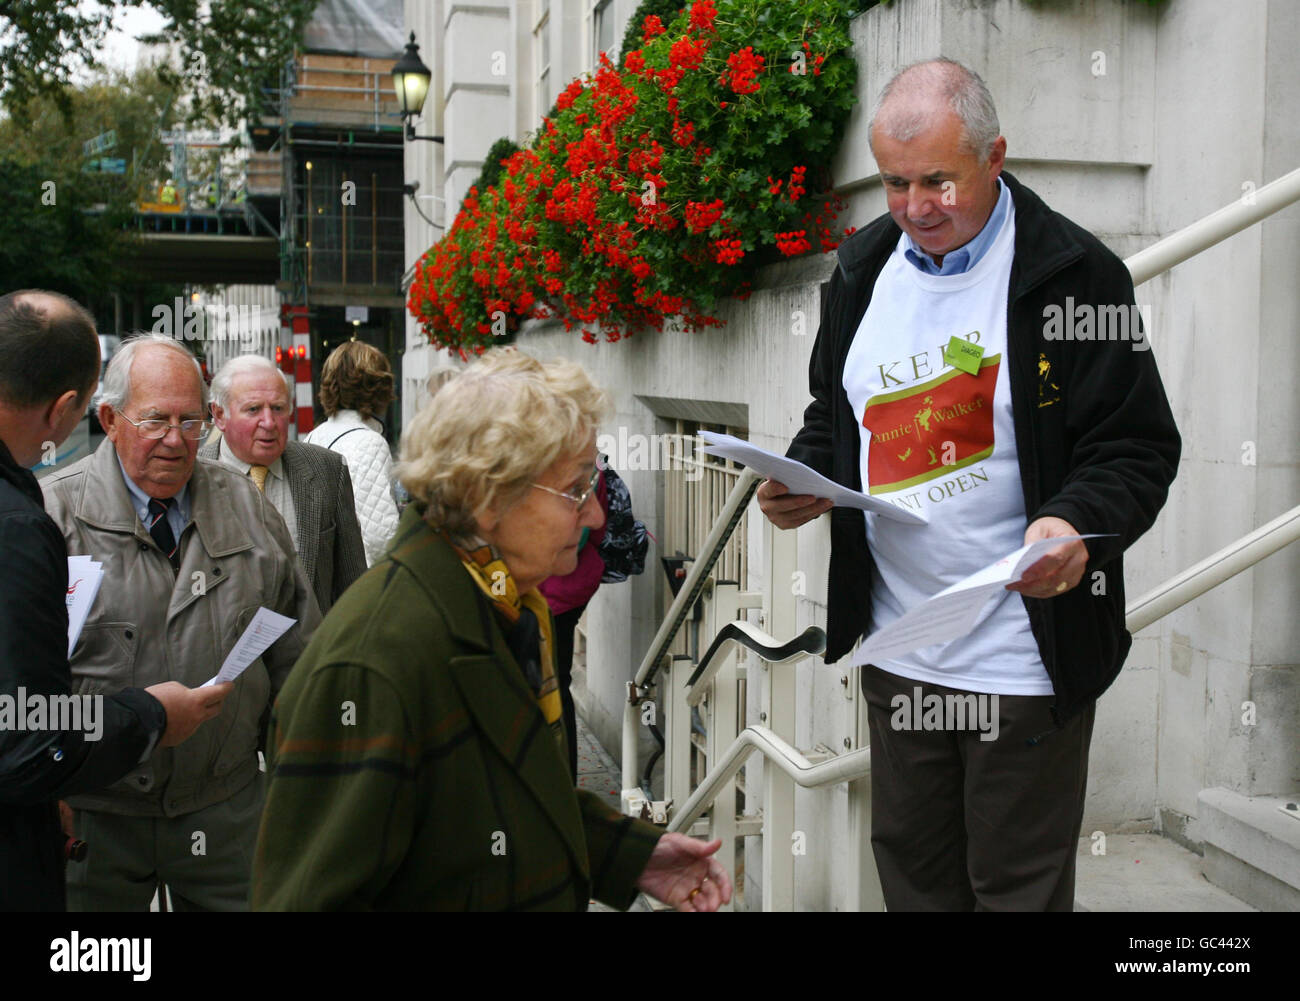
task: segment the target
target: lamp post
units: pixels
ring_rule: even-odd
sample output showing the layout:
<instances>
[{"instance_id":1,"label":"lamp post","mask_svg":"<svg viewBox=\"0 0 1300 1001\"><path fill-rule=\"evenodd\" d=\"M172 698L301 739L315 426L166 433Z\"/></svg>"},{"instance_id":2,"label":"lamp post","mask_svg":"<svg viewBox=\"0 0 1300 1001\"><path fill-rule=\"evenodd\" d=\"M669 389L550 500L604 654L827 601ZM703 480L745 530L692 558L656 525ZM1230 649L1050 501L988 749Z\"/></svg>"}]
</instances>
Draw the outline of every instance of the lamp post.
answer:
<instances>
[{"instance_id":1,"label":"lamp post","mask_svg":"<svg viewBox=\"0 0 1300 1001\"><path fill-rule=\"evenodd\" d=\"M405 137L406 141L421 140L443 143L443 136L416 136L413 119L419 116L426 98L432 75L429 69L420 58L413 30L404 52L392 69L395 90L401 109L401 116L405 123Z\"/></svg>"}]
</instances>

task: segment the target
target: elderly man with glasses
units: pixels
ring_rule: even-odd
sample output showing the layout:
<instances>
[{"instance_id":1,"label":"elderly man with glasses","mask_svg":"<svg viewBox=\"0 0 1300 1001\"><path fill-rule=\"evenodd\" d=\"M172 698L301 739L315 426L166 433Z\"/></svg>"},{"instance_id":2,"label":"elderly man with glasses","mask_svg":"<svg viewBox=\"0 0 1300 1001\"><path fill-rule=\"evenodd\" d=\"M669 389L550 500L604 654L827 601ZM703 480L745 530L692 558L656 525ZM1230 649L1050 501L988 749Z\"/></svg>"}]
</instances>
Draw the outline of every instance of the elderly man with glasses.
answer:
<instances>
[{"instance_id":1,"label":"elderly man with glasses","mask_svg":"<svg viewBox=\"0 0 1300 1001\"><path fill-rule=\"evenodd\" d=\"M104 580L71 660L74 688L86 694L172 681L195 687L215 676L253 616L264 607L297 621L237 679L221 713L184 746L159 748L108 790L72 798L76 832L91 846L87 859L68 866L69 910L147 910L157 884L167 884L176 910L246 910L252 856L264 793L257 756L262 718L321 617L283 519L250 479L214 462L195 462L199 442L208 431L206 389L197 363L184 346L163 336L144 336L128 342L108 366L97 411L108 438L93 455L42 482L47 509L65 537L69 554L87 554L104 564Z\"/></svg>"}]
</instances>

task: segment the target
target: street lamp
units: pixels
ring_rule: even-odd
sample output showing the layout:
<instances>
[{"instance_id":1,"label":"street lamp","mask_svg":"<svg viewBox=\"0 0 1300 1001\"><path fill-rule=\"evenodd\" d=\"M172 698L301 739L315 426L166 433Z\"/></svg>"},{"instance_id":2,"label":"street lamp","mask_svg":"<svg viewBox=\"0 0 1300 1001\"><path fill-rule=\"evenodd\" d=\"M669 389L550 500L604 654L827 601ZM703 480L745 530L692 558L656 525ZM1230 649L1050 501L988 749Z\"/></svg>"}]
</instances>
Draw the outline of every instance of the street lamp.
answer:
<instances>
[{"instance_id":1,"label":"street lamp","mask_svg":"<svg viewBox=\"0 0 1300 1001\"><path fill-rule=\"evenodd\" d=\"M413 30L402 56L392 67L395 91L401 108L401 116L405 123L405 137L407 141L421 140L443 143L443 136L417 136L412 120L419 116L426 98L432 75L429 69L420 58Z\"/></svg>"}]
</instances>

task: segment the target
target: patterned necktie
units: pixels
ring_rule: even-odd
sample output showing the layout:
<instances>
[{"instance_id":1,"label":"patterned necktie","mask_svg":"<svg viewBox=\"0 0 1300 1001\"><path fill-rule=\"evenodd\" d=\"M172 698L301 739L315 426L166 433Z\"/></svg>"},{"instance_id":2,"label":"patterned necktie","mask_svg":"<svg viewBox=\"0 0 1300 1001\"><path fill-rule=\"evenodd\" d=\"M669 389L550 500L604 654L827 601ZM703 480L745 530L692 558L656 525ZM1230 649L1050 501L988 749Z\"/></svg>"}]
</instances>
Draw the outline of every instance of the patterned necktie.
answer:
<instances>
[{"instance_id":1,"label":"patterned necktie","mask_svg":"<svg viewBox=\"0 0 1300 1001\"><path fill-rule=\"evenodd\" d=\"M269 471L267 466L261 465L251 465L248 474L260 491L265 493L265 485Z\"/></svg>"},{"instance_id":2,"label":"patterned necktie","mask_svg":"<svg viewBox=\"0 0 1300 1001\"><path fill-rule=\"evenodd\" d=\"M162 500L150 498L148 508L151 519L148 528L150 534L161 551L166 554L173 570L177 571L179 567L178 545L167 517L167 512L176 502L175 497Z\"/></svg>"}]
</instances>

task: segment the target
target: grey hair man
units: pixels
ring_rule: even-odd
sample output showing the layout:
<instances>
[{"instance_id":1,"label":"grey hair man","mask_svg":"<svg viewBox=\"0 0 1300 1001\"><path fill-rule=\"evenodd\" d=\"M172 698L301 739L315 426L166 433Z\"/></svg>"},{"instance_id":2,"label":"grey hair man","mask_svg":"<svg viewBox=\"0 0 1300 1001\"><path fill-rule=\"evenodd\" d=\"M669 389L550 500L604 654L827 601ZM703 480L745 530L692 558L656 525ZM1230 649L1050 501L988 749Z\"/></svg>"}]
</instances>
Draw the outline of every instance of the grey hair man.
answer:
<instances>
[{"instance_id":1,"label":"grey hair man","mask_svg":"<svg viewBox=\"0 0 1300 1001\"><path fill-rule=\"evenodd\" d=\"M107 367L98 415L108 437L94 454L42 481L46 504L70 552L89 554L103 563L104 581L71 660L72 675L80 692L94 693L169 680L200 687L217 674L259 608L292 618L293 624L239 675L216 720L180 747L159 747L109 789L70 798L79 835L95 846L86 859L68 866L69 910L147 910L157 884L166 884L177 909L246 910L251 859L264 792L258 757L261 721L321 617L315 599L298 563L284 521L252 483L218 464L196 462L196 450L208 427L205 386L197 362L184 346L168 337L144 335L128 342Z\"/></svg>"},{"instance_id":2,"label":"grey hair man","mask_svg":"<svg viewBox=\"0 0 1300 1001\"><path fill-rule=\"evenodd\" d=\"M253 480L284 518L321 610L325 613L367 566L362 535L355 511L353 485L343 456L324 447L287 440L292 411L288 381L270 360L258 355L241 355L226 362L213 377L212 415L223 437L202 446L200 457L220 462Z\"/></svg>"},{"instance_id":3,"label":"grey hair man","mask_svg":"<svg viewBox=\"0 0 1300 1001\"><path fill-rule=\"evenodd\" d=\"M157 743L166 748L184 741L203 721L216 716L232 686L225 684L197 691L170 680L140 688L99 684L89 699L79 699L69 670L67 596L80 581L69 581L67 551L58 527L45 512L39 484L29 468L50 459L82 417L99 374L99 347L93 319L79 304L57 293L27 290L0 296L0 563L6 570L0 581L0 845L0 910L60 911L65 909L63 848L73 830L61 829L59 797L107 787L146 758Z\"/></svg>"},{"instance_id":4,"label":"grey hair man","mask_svg":"<svg viewBox=\"0 0 1300 1001\"><path fill-rule=\"evenodd\" d=\"M907 66L890 81L872 115L870 138L888 211L841 245L810 366L811 403L788 453L835 480L926 516L923 528L843 508L831 511L827 662L837 661L859 641L950 585L1030 541L1061 538L987 609L969 636L861 667L873 752L872 843L887 907L892 910L1070 910L1095 702L1116 677L1131 644L1124 622L1122 554L1153 522L1177 470L1181 443L1152 354L1120 339L1063 342L1045 320L1069 302L1114 309L1133 305L1133 284L1122 262L1092 235L1058 213L1004 169L1007 148L988 89L976 73L948 59ZM757 491L762 511L779 528L795 528L829 511L831 504L768 481ZM910 703L949 704L956 698L978 711L934 719Z\"/></svg>"}]
</instances>

